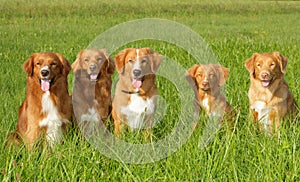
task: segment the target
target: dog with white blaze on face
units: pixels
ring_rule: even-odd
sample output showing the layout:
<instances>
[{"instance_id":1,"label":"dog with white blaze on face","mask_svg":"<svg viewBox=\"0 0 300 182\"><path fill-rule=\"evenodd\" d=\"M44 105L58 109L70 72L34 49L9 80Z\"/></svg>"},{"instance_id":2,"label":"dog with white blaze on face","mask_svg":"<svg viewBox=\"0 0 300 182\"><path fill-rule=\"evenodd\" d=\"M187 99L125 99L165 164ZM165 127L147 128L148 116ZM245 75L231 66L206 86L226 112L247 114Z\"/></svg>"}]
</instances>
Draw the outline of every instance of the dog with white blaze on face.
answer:
<instances>
[{"instance_id":1,"label":"dog with white blaze on face","mask_svg":"<svg viewBox=\"0 0 300 182\"><path fill-rule=\"evenodd\" d=\"M142 48L138 49L134 48L128 48L123 50L115 56L115 60L116 68L119 74L119 80L116 86L115 93L112 104L112 115L114 122L114 132L117 137L121 137L123 125L126 124L132 129L138 129L147 128L148 134L153 123L156 106L156 103L158 92L157 88L155 84L156 72L159 67L163 57L149 48Z\"/></svg>"},{"instance_id":2,"label":"dog with white blaze on face","mask_svg":"<svg viewBox=\"0 0 300 182\"><path fill-rule=\"evenodd\" d=\"M45 137L48 144L49 144L52 149L55 143L61 141L63 133L70 122L72 110L71 98L68 92L68 87L67 76L71 68L70 64L61 54L48 52L41 53L35 53L23 64L23 68L27 74L27 83L26 96L25 100L19 109L19 115L17 127L15 132L9 135L8 140L6 144L8 145L12 143L19 144L21 139L23 140L27 148L31 149L37 140Z\"/></svg>"},{"instance_id":3,"label":"dog with white blaze on face","mask_svg":"<svg viewBox=\"0 0 300 182\"><path fill-rule=\"evenodd\" d=\"M75 75L75 79L72 98L73 104L74 113L76 117L78 125L82 128L82 131L86 134L91 134L92 131L94 131L95 127L100 127L102 122L105 122L109 116L111 100L111 89L112 81L111 77L114 72L115 67L113 59L109 57L108 52L104 49L87 49L79 52L75 61L72 65Z\"/></svg>"},{"instance_id":4,"label":"dog with white blaze on face","mask_svg":"<svg viewBox=\"0 0 300 182\"><path fill-rule=\"evenodd\" d=\"M284 74L286 73L286 68L288 60L278 52L273 52L269 53L254 53L245 63L245 68L249 71L250 75L250 86L248 94L250 105L250 110L253 115L256 122L260 122L263 130L270 132L274 130L273 126L279 128L281 120L286 116L290 114L294 115L298 113L298 109L295 101L292 95L284 78Z\"/></svg>"}]
</instances>

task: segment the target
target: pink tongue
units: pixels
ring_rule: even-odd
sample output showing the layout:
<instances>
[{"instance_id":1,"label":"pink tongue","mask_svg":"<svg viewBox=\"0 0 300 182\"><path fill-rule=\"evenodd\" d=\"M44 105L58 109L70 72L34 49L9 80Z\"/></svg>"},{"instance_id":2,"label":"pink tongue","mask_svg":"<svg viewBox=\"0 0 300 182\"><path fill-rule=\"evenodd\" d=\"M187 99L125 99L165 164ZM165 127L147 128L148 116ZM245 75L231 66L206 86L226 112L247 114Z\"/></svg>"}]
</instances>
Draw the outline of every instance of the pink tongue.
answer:
<instances>
[{"instance_id":1,"label":"pink tongue","mask_svg":"<svg viewBox=\"0 0 300 182\"><path fill-rule=\"evenodd\" d=\"M96 80L98 75L96 74L91 74L90 77L91 80Z\"/></svg>"},{"instance_id":2,"label":"pink tongue","mask_svg":"<svg viewBox=\"0 0 300 182\"><path fill-rule=\"evenodd\" d=\"M50 81L48 80L41 80L41 89L44 91L49 91L50 87Z\"/></svg>"},{"instance_id":3,"label":"pink tongue","mask_svg":"<svg viewBox=\"0 0 300 182\"><path fill-rule=\"evenodd\" d=\"M265 87L269 86L269 83L271 82L267 81L262 81L262 86Z\"/></svg>"},{"instance_id":4,"label":"pink tongue","mask_svg":"<svg viewBox=\"0 0 300 182\"><path fill-rule=\"evenodd\" d=\"M133 79L132 84L135 88L140 88L142 84L142 81L140 80Z\"/></svg>"}]
</instances>

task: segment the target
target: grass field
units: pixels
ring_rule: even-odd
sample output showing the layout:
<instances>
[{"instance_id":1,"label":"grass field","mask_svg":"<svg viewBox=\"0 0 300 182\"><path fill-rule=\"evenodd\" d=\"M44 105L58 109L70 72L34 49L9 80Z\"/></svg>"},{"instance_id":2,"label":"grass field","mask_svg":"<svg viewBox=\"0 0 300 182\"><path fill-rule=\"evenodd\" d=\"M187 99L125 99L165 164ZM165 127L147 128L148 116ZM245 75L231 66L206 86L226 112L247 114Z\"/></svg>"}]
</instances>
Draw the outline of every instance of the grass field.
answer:
<instances>
[{"instance_id":1,"label":"grass field","mask_svg":"<svg viewBox=\"0 0 300 182\"><path fill-rule=\"evenodd\" d=\"M255 52L264 52L279 51L288 58L287 73L285 77L296 100L300 104L300 90L299 85L300 68L299 64L300 56L300 1L294 1L192 1L174 1L170 0L138 1L131 0L125 1L110 0L96 1L75 1L0 0L0 74L0 123L0 180L6 181L166 181L300 181L300 122L291 125L285 124L281 128L281 137L279 141L273 137L268 137L258 131L248 116L248 102L247 93L249 85L249 75L244 66L244 61ZM17 123L18 109L25 97L26 75L22 68L22 64L32 53L47 51L58 52L64 55L70 62L74 61L77 54L81 49L85 49L95 38L109 28L124 22L142 18L162 18L178 22L188 27L199 34L209 45L221 64L230 68L230 76L226 84L226 91L227 99L239 112L237 117L235 130L231 131L221 128L208 146L204 148L199 148L198 143L201 138L207 118L201 116L200 126L177 152L164 159L149 164L130 164L108 158L92 146L75 130L71 130L65 137L63 145L58 145L51 155L48 150L29 152L22 148L18 150L10 149L4 149L4 143L8 132L13 131ZM177 91L173 84L162 77L158 77L157 83L161 95L169 105L166 115L158 126L154 128L154 134L159 140L171 132L176 123L180 109ZM160 53L176 61L186 69L198 62L181 48L169 43L151 40L140 40L121 47L150 47ZM126 141L131 141L139 142L136 136L127 136ZM73 83L73 73L69 77L69 86L71 92ZM110 54L115 55L118 50Z\"/></svg>"}]
</instances>

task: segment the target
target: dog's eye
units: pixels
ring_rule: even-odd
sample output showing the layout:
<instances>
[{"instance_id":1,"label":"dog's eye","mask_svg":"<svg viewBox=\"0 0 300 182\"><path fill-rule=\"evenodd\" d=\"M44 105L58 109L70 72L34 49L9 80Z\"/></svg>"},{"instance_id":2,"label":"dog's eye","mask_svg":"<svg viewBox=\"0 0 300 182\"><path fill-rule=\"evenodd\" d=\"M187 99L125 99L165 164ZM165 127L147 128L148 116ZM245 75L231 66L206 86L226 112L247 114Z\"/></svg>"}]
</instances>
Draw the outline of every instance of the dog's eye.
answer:
<instances>
[{"instance_id":1,"label":"dog's eye","mask_svg":"<svg viewBox=\"0 0 300 182\"><path fill-rule=\"evenodd\" d=\"M88 62L88 59L86 58L83 60L86 62Z\"/></svg>"},{"instance_id":2,"label":"dog's eye","mask_svg":"<svg viewBox=\"0 0 300 182\"><path fill-rule=\"evenodd\" d=\"M58 64L54 62L49 65L51 66L56 66Z\"/></svg>"},{"instance_id":3,"label":"dog's eye","mask_svg":"<svg viewBox=\"0 0 300 182\"><path fill-rule=\"evenodd\" d=\"M38 62L35 64L38 66L41 64Z\"/></svg>"},{"instance_id":4,"label":"dog's eye","mask_svg":"<svg viewBox=\"0 0 300 182\"><path fill-rule=\"evenodd\" d=\"M148 61L144 59L140 62L142 63L146 63Z\"/></svg>"},{"instance_id":5,"label":"dog's eye","mask_svg":"<svg viewBox=\"0 0 300 182\"><path fill-rule=\"evenodd\" d=\"M133 63L133 60L129 59L131 60L128 60L129 63Z\"/></svg>"},{"instance_id":6,"label":"dog's eye","mask_svg":"<svg viewBox=\"0 0 300 182\"><path fill-rule=\"evenodd\" d=\"M202 74L200 73L195 76L202 77Z\"/></svg>"},{"instance_id":7,"label":"dog's eye","mask_svg":"<svg viewBox=\"0 0 300 182\"><path fill-rule=\"evenodd\" d=\"M100 57L96 59L98 60L96 61L101 61L103 59Z\"/></svg>"},{"instance_id":8,"label":"dog's eye","mask_svg":"<svg viewBox=\"0 0 300 182\"><path fill-rule=\"evenodd\" d=\"M271 63L270 67L271 65L271 67L275 65L275 63Z\"/></svg>"},{"instance_id":9,"label":"dog's eye","mask_svg":"<svg viewBox=\"0 0 300 182\"><path fill-rule=\"evenodd\" d=\"M257 67L260 67L260 64L258 62Z\"/></svg>"}]
</instances>

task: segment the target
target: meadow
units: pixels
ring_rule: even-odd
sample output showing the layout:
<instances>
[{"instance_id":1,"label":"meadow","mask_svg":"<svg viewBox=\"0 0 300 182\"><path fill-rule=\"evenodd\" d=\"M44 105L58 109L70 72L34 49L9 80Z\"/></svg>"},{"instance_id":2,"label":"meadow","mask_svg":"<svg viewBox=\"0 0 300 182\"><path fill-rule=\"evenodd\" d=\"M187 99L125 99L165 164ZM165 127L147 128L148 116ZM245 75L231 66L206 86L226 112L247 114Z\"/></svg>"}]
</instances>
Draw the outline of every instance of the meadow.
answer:
<instances>
[{"instance_id":1,"label":"meadow","mask_svg":"<svg viewBox=\"0 0 300 182\"><path fill-rule=\"evenodd\" d=\"M130 0L126 1L110 0L96 1L62 0L47 1L29 0L0 0L0 104L0 180L5 181L202 181L300 181L300 131L299 116L296 117L293 124L286 120L280 129L281 136L279 140L258 131L248 114L248 102L249 74L244 66L244 62L255 53L278 51L289 59L285 78L298 104L300 104L300 91L299 84L300 68L299 64L300 56L300 1L211 1L189 0L179 1L168 0L140 1ZM48 149L29 152L22 147L18 149L4 147L7 134L16 128L18 109L25 97L26 75L22 68L23 62L29 58L32 53L48 51L61 53L72 63L80 50L84 49L99 35L110 28L119 24L142 18L159 18L174 21L188 27L204 39L216 56L219 63L230 69L230 75L224 90L227 99L238 112L235 122L235 128L232 132L222 127L206 147L200 148L198 144L208 119L202 114L200 118L199 126L176 152L160 160L145 164L132 164L112 159L103 154L89 143L76 129L71 129L64 138L64 143L57 146L51 154ZM158 76L157 81L159 92L169 106L166 113L158 125L152 131L158 141L171 133L177 123L181 107L177 89L170 81ZM150 47L161 54L170 58L186 69L199 62L184 49L168 42L153 40L140 40L126 44L110 54L113 56L125 47ZM144 142L135 134L128 134L127 142ZM70 93L73 85L73 72L68 76Z\"/></svg>"}]
</instances>

